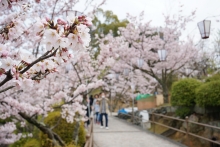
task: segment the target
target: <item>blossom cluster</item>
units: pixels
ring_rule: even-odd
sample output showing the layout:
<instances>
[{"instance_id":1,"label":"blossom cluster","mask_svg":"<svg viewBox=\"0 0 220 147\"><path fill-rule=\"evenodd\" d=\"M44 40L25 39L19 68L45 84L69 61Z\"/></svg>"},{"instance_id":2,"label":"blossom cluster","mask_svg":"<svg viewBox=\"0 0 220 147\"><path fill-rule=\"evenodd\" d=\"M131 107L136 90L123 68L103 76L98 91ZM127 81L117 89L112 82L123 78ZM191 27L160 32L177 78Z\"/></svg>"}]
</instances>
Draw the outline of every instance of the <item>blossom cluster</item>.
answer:
<instances>
[{"instance_id":1,"label":"blossom cluster","mask_svg":"<svg viewBox=\"0 0 220 147\"><path fill-rule=\"evenodd\" d=\"M0 126L0 143L3 144L9 144L13 143L13 142L18 140L20 139L22 134L20 133L16 135L15 136L14 131L16 130L16 126L13 122L9 122L11 123L8 123L4 125Z\"/></svg>"},{"instance_id":2,"label":"blossom cluster","mask_svg":"<svg viewBox=\"0 0 220 147\"><path fill-rule=\"evenodd\" d=\"M66 21L59 19L56 24L52 20L46 19L48 20L44 20L38 19L38 20L33 27L33 31L32 33L37 35L35 36L39 38L39 43L44 47L45 53L39 58L34 59L33 55L28 55L20 51L15 51L11 49L9 45L5 44L0 44L0 76L6 74L10 74L13 78L15 85L21 86L23 84L28 84L26 83L32 84L32 81L26 79L40 80L43 76L56 71L57 66L67 61L72 57L71 53L76 51L85 49L89 44L90 40L89 29L87 26L91 25L91 20L83 16L76 17L74 16L68 16ZM14 40L18 36L12 35L12 30L17 30L16 27L18 25L10 25L7 29L10 31L4 31L1 35L5 39L13 38Z\"/></svg>"}]
</instances>

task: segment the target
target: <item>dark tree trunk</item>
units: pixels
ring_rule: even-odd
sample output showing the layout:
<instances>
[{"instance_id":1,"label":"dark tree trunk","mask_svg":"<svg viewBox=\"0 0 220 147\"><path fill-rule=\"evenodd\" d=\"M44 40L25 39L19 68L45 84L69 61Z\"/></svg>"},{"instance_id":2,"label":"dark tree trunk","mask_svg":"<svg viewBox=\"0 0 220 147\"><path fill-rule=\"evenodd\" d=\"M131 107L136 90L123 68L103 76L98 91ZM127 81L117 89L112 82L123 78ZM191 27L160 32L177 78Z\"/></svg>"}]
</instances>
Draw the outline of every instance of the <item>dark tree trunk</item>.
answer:
<instances>
[{"instance_id":1,"label":"dark tree trunk","mask_svg":"<svg viewBox=\"0 0 220 147\"><path fill-rule=\"evenodd\" d=\"M114 104L112 104L112 112L114 112L118 104L119 100L119 98L115 98L113 102L112 103L114 102Z\"/></svg>"},{"instance_id":2,"label":"dark tree trunk","mask_svg":"<svg viewBox=\"0 0 220 147\"><path fill-rule=\"evenodd\" d=\"M19 112L19 114L20 116L31 124L33 124L35 126L44 133L47 134L50 139L54 141L53 142L56 146L57 142L56 144L55 139L59 144L60 146L64 147L65 145L65 144L59 136L60 135L58 135L49 128L43 125L38 122L37 121L37 120L32 117L29 116L24 113Z\"/></svg>"},{"instance_id":3,"label":"dark tree trunk","mask_svg":"<svg viewBox=\"0 0 220 147\"><path fill-rule=\"evenodd\" d=\"M168 89L165 83L163 86L163 91L164 103L169 103L169 98Z\"/></svg>"}]
</instances>

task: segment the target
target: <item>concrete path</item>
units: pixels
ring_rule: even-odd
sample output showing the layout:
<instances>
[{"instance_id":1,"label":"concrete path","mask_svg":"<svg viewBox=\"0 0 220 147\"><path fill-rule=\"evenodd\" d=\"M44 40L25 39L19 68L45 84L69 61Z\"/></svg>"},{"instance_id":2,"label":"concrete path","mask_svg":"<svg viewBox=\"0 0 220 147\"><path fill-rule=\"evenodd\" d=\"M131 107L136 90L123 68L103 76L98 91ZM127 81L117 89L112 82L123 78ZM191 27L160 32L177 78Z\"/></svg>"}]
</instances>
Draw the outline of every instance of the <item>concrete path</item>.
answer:
<instances>
[{"instance_id":1,"label":"concrete path","mask_svg":"<svg viewBox=\"0 0 220 147\"><path fill-rule=\"evenodd\" d=\"M122 120L113 116L109 118L109 130L103 129L100 128L100 125L94 124L94 147L180 147L180 145L174 143L168 140L166 140L162 138L147 132L143 131L137 127L134 126L127 123Z\"/></svg>"}]
</instances>

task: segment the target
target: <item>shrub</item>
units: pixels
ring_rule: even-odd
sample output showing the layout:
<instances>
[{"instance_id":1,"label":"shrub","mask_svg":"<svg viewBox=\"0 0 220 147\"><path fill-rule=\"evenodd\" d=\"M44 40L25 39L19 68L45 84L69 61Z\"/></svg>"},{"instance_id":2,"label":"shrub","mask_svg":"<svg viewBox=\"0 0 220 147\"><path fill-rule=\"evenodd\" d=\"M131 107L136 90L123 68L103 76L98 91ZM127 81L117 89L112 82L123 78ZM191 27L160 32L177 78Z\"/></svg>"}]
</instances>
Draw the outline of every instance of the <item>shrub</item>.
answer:
<instances>
[{"instance_id":1,"label":"shrub","mask_svg":"<svg viewBox=\"0 0 220 147\"><path fill-rule=\"evenodd\" d=\"M180 117L182 118L186 118L185 117L190 115L192 112L191 108L187 107L180 107L176 110L175 114Z\"/></svg>"},{"instance_id":2,"label":"shrub","mask_svg":"<svg viewBox=\"0 0 220 147\"><path fill-rule=\"evenodd\" d=\"M70 144L74 143L73 140L73 134L76 123L77 122L71 123L67 123L65 119L60 118L60 112L56 111L51 113L44 119L44 123L49 126L51 127L56 125L56 127L52 130L56 133L57 133L66 144ZM86 139L86 133L84 129L84 124L82 121L80 124L78 136L78 141L77 145L81 146L85 143ZM45 134L41 133L40 132L40 137L42 146L46 147L50 146L54 146L52 144L52 142Z\"/></svg>"},{"instance_id":3,"label":"shrub","mask_svg":"<svg viewBox=\"0 0 220 147\"><path fill-rule=\"evenodd\" d=\"M79 128L79 130L78 139L79 137L77 145L82 146L85 144L86 140L86 133L84 128L84 124L82 121Z\"/></svg>"},{"instance_id":4,"label":"shrub","mask_svg":"<svg viewBox=\"0 0 220 147\"><path fill-rule=\"evenodd\" d=\"M171 96L171 104L177 106L194 106L195 104L196 95L195 92L196 88L200 86L201 84L202 83L195 79L184 79L176 82L172 85Z\"/></svg>"},{"instance_id":5,"label":"shrub","mask_svg":"<svg viewBox=\"0 0 220 147\"><path fill-rule=\"evenodd\" d=\"M9 146L10 147L23 147L27 140L27 138L20 138L20 139Z\"/></svg>"},{"instance_id":6,"label":"shrub","mask_svg":"<svg viewBox=\"0 0 220 147\"><path fill-rule=\"evenodd\" d=\"M10 145L10 147L41 147L41 145L40 141L34 138L21 138L21 139Z\"/></svg>"},{"instance_id":7,"label":"shrub","mask_svg":"<svg viewBox=\"0 0 220 147\"><path fill-rule=\"evenodd\" d=\"M200 106L204 106L202 107L209 106L220 106L220 81L212 81L207 83L206 83L199 87L196 91L196 103Z\"/></svg>"},{"instance_id":8,"label":"shrub","mask_svg":"<svg viewBox=\"0 0 220 147\"><path fill-rule=\"evenodd\" d=\"M40 141L36 139L31 139L27 140L23 147L41 147Z\"/></svg>"},{"instance_id":9,"label":"shrub","mask_svg":"<svg viewBox=\"0 0 220 147\"><path fill-rule=\"evenodd\" d=\"M220 81L220 74L216 74L212 76L207 78L205 82L219 81Z\"/></svg>"}]
</instances>

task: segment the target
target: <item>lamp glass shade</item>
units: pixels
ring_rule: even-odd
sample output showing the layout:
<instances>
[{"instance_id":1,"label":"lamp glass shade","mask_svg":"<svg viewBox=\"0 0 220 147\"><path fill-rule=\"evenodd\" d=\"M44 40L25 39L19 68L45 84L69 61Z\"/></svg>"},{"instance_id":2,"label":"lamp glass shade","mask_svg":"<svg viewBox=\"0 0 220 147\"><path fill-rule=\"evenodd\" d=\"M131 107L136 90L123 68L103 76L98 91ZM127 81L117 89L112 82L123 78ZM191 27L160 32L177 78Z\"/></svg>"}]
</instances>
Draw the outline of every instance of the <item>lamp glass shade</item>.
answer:
<instances>
[{"instance_id":1,"label":"lamp glass shade","mask_svg":"<svg viewBox=\"0 0 220 147\"><path fill-rule=\"evenodd\" d=\"M64 71L68 72L73 69L72 65L68 64L66 67L66 70Z\"/></svg>"},{"instance_id":2,"label":"lamp glass shade","mask_svg":"<svg viewBox=\"0 0 220 147\"><path fill-rule=\"evenodd\" d=\"M204 20L198 23L197 24L198 27L200 32L201 36L202 39L206 39L209 38L210 34L211 21L209 20Z\"/></svg>"},{"instance_id":3,"label":"lamp glass shade","mask_svg":"<svg viewBox=\"0 0 220 147\"><path fill-rule=\"evenodd\" d=\"M137 65L139 68L143 68L142 67L144 63L144 60L140 58L140 59L137 60Z\"/></svg>"},{"instance_id":4,"label":"lamp glass shade","mask_svg":"<svg viewBox=\"0 0 220 147\"><path fill-rule=\"evenodd\" d=\"M65 12L64 16L66 13L66 16L71 16L72 15L77 17L80 16L85 15L81 12L76 10L69 10L65 11Z\"/></svg>"},{"instance_id":5,"label":"lamp glass shade","mask_svg":"<svg viewBox=\"0 0 220 147\"><path fill-rule=\"evenodd\" d=\"M125 68L123 72L124 75L127 76L129 75L130 70L127 68Z\"/></svg>"},{"instance_id":6,"label":"lamp glass shade","mask_svg":"<svg viewBox=\"0 0 220 147\"><path fill-rule=\"evenodd\" d=\"M116 80L119 80L119 74L117 73L115 73L115 76Z\"/></svg>"},{"instance_id":7,"label":"lamp glass shade","mask_svg":"<svg viewBox=\"0 0 220 147\"><path fill-rule=\"evenodd\" d=\"M131 84L131 89L133 93L135 90L135 85L133 84Z\"/></svg>"},{"instance_id":8,"label":"lamp glass shade","mask_svg":"<svg viewBox=\"0 0 220 147\"><path fill-rule=\"evenodd\" d=\"M113 79L115 75L112 73L113 74L108 74L106 77L109 79Z\"/></svg>"},{"instance_id":9,"label":"lamp glass shade","mask_svg":"<svg viewBox=\"0 0 220 147\"><path fill-rule=\"evenodd\" d=\"M158 50L158 54L160 61L165 61L166 59L166 57L167 53L165 49L161 49L163 50Z\"/></svg>"},{"instance_id":10,"label":"lamp glass shade","mask_svg":"<svg viewBox=\"0 0 220 147\"><path fill-rule=\"evenodd\" d=\"M187 76L190 72L190 69L187 68L186 71Z\"/></svg>"}]
</instances>

